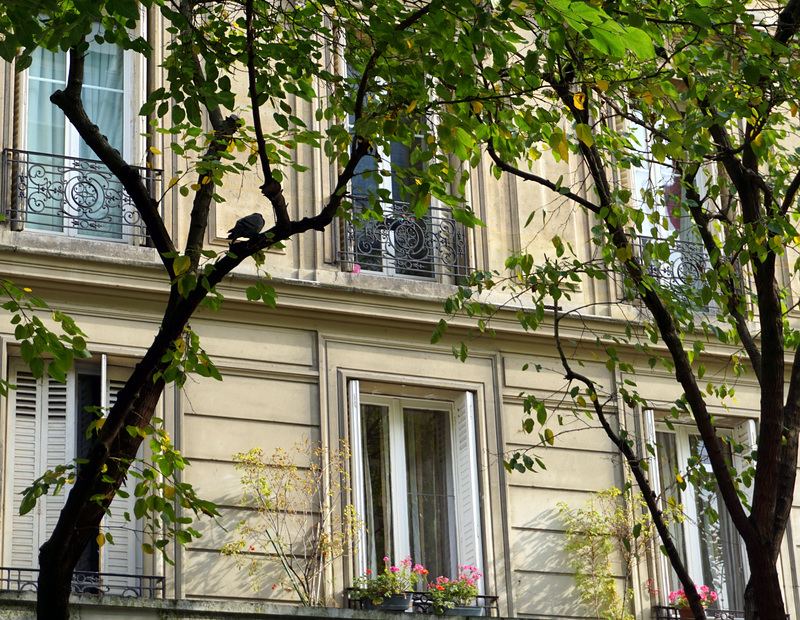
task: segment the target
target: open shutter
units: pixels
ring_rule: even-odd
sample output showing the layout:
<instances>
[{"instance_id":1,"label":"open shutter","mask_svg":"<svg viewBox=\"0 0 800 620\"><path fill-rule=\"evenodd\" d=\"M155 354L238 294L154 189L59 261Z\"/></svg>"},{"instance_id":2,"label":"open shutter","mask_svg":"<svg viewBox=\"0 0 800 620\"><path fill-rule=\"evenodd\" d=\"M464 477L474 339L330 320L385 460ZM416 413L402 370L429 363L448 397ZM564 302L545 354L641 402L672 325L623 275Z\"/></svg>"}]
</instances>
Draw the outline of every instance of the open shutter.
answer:
<instances>
[{"instance_id":1,"label":"open shutter","mask_svg":"<svg viewBox=\"0 0 800 620\"><path fill-rule=\"evenodd\" d=\"M111 514L105 516L100 530L113 537L113 544L107 543L101 548L101 572L128 575L136 575L141 573L141 542L136 536L142 525L135 520L133 508L135 500L133 493L137 480L129 475L121 489L129 494L127 498L117 495L110 505ZM127 376L131 373L129 369L108 368L105 376L104 390L107 400L104 406L109 408L114 405L118 393L125 384ZM123 577L104 577L103 584L126 588L136 588L137 580ZM125 517L125 513L130 515L130 522ZM135 594L131 591L122 594ZM135 462L131 467L137 467Z\"/></svg>"},{"instance_id":2,"label":"open shutter","mask_svg":"<svg viewBox=\"0 0 800 620\"><path fill-rule=\"evenodd\" d=\"M10 393L13 404L13 445L11 457L11 468L13 472L12 493L11 564L17 567L38 567L38 549L48 539L54 528L71 487L64 486L58 495L49 494L38 499L36 507L24 516L18 515L23 492L32 482L47 470L69 462L74 457L74 422L72 402L74 395L74 376L69 374L64 385L47 376L36 380L28 369L18 368L12 374L12 380L19 388Z\"/></svg>"},{"instance_id":3,"label":"open shutter","mask_svg":"<svg viewBox=\"0 0 800 620\"><path fill-rule=\"evenodd\" d=\"M56 466L66 464L75 457L75 421L72 414L74 398L72 388L74 384L74 376L70 374L65 385L48 377L44 378L47 406L45 414L44 442L46 452L45 469L54 469ZM71 489L71 485L65 485L56 497L48 494L44 506L46 538L52 534L66 500L67 495ZM41 475L44 471L40 471L37 475Z\"/></svg>"},{"instance_id":4,"label":"open shutter","mask_svg":"<svg viewBox=\"0 0 800 620\"><path fill-rule=\"evenodd\" d=\"M738 425L733 430L732 437L735 442L744 446L744 450L740 453L734 453L733 458L733 464L737 471L741 472L749 466L744 457L749 456L752 450L757 447L756 426L754 419L748 419ZM745 495L748 504L752 504L753 492L753 482L752 480L750 486L741 488Z\"/></svg>"},{"instance_id":5,"label":"open shutter","mask_svg":"<svg viewBox=\"0 0 800 620\"><path fill-rule=\"evenodd\" d=\"M657 455L657 444L654 409L643 409L642 414L642 440L641 453L646 456L649 466L649 479L651 487L658 497L662 496L662 490L659 459L647 449L648 444ZM664 553L658 551L655 555L657 566L659 587L661 599L660 603L666 605L670 581L669 577L671 568L668 560Z\"/></svg>"},{"instance_id":6,"label":"open shutter","mask_svg":"<svg viewBox=\"0 0 800 620\"><path fill-rule=\"evenodd\" d=\"M23 492L38 475L42 455L38 443L40 419L38 415L40 398L39 383L29 371L18 370L10 378L11 382L17 386L17 390L10 391L9 395L13 404L13 419L14 423L12 451L9 463L13 470L12 492L13 496L11 501L12 517L10 556L7 561L14 567L38 567L37 552L42 543L39 533L39 506L24 516L18 515Z\"/></svg>"},{"instance_id":7,"label":"open shutter","mask_svg":"<svg viewBox=\"0 0 800 620\"><path fill-rule=\"evenodd\" d=\"M364 550L367 546L367 534L365 525L367 512L366 505L364 473L364 461L360 403L360 388L358 380L350 380L347 385L350 417L352 468L351 474L353 507L360 520L359 533L360 546L362 550L357 553L356 563L357 575L364 575L367 569L368 555Z\"/></svg>"},{"instance_id":8,"label":"open shutter","mask_svg":"<svg viewBox=\"0 0 800 620\"><path fill-rule=\"evenodd\" d=\"M745 447L741 454L734 454L733 459L734 467L740 472L744 470L748 465L744 457L749 456L752 450L757 449L757 441L756 422L752 419L747 419L733 428L733 440ZM747 505L752 505L754 486L754 480L752 480L750 486L740 488L745 493ZM747 561L741 563L742 573L742 579L745 584L750 579L750 567ZM743 541L741 543L743 557L747 557Z\"/></svg>"},{"instance_id":9,"label":"open shutter","mask_svg":"<svg viewBox=\"0 0 800 620\"><path fill-rule=\"evenodd\" d=\"M453 456L456 503L456 517L458 544L458 564L475 566L483 573L483 549L481 539L481 525L479 504L478 475L474 406L474 395L470 392L466 392L456 400Z\"/></svg>"}]
</instances>

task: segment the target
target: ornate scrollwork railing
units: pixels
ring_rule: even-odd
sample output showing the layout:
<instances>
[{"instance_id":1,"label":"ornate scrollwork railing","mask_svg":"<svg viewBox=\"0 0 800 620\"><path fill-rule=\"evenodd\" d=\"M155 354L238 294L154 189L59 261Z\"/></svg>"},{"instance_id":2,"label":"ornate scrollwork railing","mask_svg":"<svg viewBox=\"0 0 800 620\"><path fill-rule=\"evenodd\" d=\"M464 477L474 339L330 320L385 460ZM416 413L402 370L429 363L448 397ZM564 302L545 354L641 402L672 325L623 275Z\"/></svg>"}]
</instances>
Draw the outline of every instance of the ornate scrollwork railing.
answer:
<instances>
[{"instance_id":1,"label":"ornate scrollwork railing","mask_svg":"<svg viewBox=\"0 0 800 620\"><path fill-rule=\"evenodd\" d=\"M126 597L147 598L164 598L165 581L163 577L155 576L75 571L72 579L71 590L73 594L106 594ZM39 570L7 567L0 567L0 590L36 592L38 588L38 580Z\"/></svg>"},{"instance_id":2,"label":"ornate scrollwork railing","mask_svg":"<svg viewBox=\"0 0 800 620\"><path fill-rule=\"evenodd\" d=\"M708 259L703 247L700 243L688 241L675 240L671 246L668 260L661 260L651 257L647 266L647 273L668 289L679 291L688 287L697 287L701 285L702 275L709 267ZM639 256L643 257L648 243L666 243L666 241L653 238L640 236L634 242L634 246Z\"/></svg>"},{"instance_id":3,"label":"ornate scrollwork railing","mask_svg":"<svg viewBox=\"0 0 800 620\"><path fill-rule=\"evenodd\" d=\"M431 206L423 218L416 218L408 203L397 201L383 204L384 220L367 220L358 225L351 221L342 221L337 252L337 262L358 265L359 270L377 272L405 277L432 278L439 276L456 276L465 275L467 271L467 238L463 227L454 220L449 209Z\"/></svg>"},{"instance_id":4,"label":"ornate scrollwork railing","mask_svg":"<svg viewBox=\"0 0 800 620\"><path fill-rule=\"evenodd\" d=\"M741 610L715 609L706 609L706 618L716 620L745 620L745 612ZM681 610L673 607L661 606L653 606L653 620L677 620L681 618ZM790 620L790 615L786 614L786 620Z\"/></svg>"},{"instance_id":5,"label":"ornate scrollwork railing","mask_svg":"<svg viewBox=\"0 0 800 620\"><path fill-rule=\"evenodd\" d=\"M145 226L130 198L114 175L99 161L66 156L7 149L2 153L2 206L13 230L33 230L63 233L97 240L126 242L144 244L146 237ZM153 194L157 195L163 176L162 170L134 167Z\"/></svg>"}]
</instances>

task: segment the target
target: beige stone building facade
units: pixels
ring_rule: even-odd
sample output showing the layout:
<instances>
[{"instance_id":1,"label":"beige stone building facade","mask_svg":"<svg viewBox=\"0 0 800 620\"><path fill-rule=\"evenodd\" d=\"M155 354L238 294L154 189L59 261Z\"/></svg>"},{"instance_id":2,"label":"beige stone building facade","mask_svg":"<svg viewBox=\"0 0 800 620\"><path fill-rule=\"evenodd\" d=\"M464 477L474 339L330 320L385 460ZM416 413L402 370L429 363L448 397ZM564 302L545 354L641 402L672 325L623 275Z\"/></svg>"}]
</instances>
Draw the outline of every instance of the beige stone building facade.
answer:
<instances>
[{"instance_id":1,"label":"beige stone building facade","mask_svg":"<svg viewBox=\"0 0 800 620\"><path fill-rule=\"evenodd\" d=\"M487 228L464 230L435 208L421 225L400 213L380 230L350 230L345 223L290 240L285 249L268 252L265 267L278 294L277 310L246 300L245 289L259 276L248 266L220 286L227 300L219 313L201 309L190 322L225 378L222 383L193 376L182 390L166 389L160 413L177 446L192 462L184 477L221 508L220 524L200 521L203 538L189 547L173 550L174 566L142 553L139 533L127 530L86 560L87 572L114 573L101 582L112 587L102 599L91 593L79 596L81 617L155 618L166 608L177 617L234 617L248 613L298 615L298 610L268 604L292 602L281 590L253 591L245 572L218 552L245 513L237 506L242 492L232 456L258 445L267 452L305 438L334 444L344 438L352 447L353 502L372 526L357 555L336 564L334 594L343 605L341 590L385 552L400 557L417 551L444 570L471 563L483 569L485 594L497 595L500 616L532 618L588 618L592 612L579 601L557 504L582 507L592 492L624 485L628 475L611 443L593 421L566 419L567 430L551 447L535 449L548 468L537 473L508 473L502 463L509 454L535 446L539 439L522 431L522 392L534 393L557 409L563 404L564 381L550 331L523 333L510 307L494 319L495 336L475 339L465 363L453 357L450 347L466 337L469 322L454 323L444 343L430 345L430 334L443 314L442 304L466 269L501 269L509 251L547 252L556 233L589 257L589 219L546 190L478 172L469 180L470 203ZM77 363L65 385L34 379L22 364L8 319L0 316L0 372L19 388L0 402L0 617L28 617L30 595L16 593L35 580L36 552L57 516L59 498L48 499L24 519L18 516L19 492L48 466L71 459L80 451L83 405L106 405L155 336L168 291L159 260L120 190L50 107L45 94L64 78L64 58L41 57L24 75L0 65L0 145L3 151L0 197L6 221L0 225L0 273L72 316L87 335L93 358ZM179 166L162 143L143 140L136 94L159 73L124 56L93 49L99 69L95 95L118 115L101 121L123 129L110 137L131 160L143 166L162 199L163 218L177 240L184 236L191 204L165 182ZM592 333L620 333L639 310L610 303L619 296L614 281L586 286L565 307L587 308L562 326L586 372L609 390L627 377L594 361ZM689 565L715 578L726 608L738 608L746 573L740 546L725 524L710 525L696 514L678 527ZM659 456L662 467L687 456L696 444L688 426L669 430L659 423L679 393L673 375L656 371L637 375L638 387L663 408L645 412L621 407L620 422L640 437L659 435L670 453ZM229 178L225 202L215 206L207 247L225 250L227 231L238 218L256 211L271 219L255 178ZM329 193L332 172L322 154L309 149L298 156L314 175L293 173L286 187L293 218L306 214ZM671 579L657 552L644 557L631 575L636 619L654 618L654 606L666 605ZM737 385L737 404L716 410L721 425L740 435L754 432L758 396L746 377ZM788 613L798 615L797 510L787 534L780 565ZM548 204L548 223L524 226L532 209ZM722 367L732 352L720 344L709 351ZM439 536L429 541L421 530L425 521L435 521ZM309 105L297 103L305 120L319 126ZM715 498L686 496L681 503L696 506ZM551 176L557 165L546 157L536 163ZM425 499L424 482L439 488L437 498ZM379 498L373 490L378 476L385 482ZM542 372L522 369L528 364L541 364ZM560 163L564 175L582 175ZM113 599L114 594L136 595L130 600Z\"/></svg>"}]
</instances>

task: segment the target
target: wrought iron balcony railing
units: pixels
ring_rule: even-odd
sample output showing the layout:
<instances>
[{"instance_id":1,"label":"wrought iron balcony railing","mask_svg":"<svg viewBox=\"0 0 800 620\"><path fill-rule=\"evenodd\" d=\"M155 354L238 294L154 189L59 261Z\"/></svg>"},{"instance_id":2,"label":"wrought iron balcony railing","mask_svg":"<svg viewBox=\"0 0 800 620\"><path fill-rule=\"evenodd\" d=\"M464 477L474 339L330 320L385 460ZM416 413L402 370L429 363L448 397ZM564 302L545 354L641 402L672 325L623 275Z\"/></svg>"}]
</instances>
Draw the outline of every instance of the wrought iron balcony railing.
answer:
<instances>
[{"instance_id":1,"label":"wrought iron balcony railing","mask_svg":"<svg viewBox=\"0 0 800 620\"><path fill-rule=\"evenodd\" d=\"M675 291L679 291L688 287L692 288L700 286L702 274L707 270L709 263L703 247L700 243L688 241L676 240L670 250L669 259L665 261L651 257L647 266L648 274L654 278L665 287ZM643 257L648 243L665 242L664 240L640 236L632 242L639 257Z\"/></svg>"},{"instance_id":2,"label":"wrought iron balcony railing","mask_svg":"<svg viewBox=\"0 0 800 620\"><path fill-rule=\"evenodd\" d=\"M423 218L416 218L408 203L397 201L383 205L384 220L366 220L359 226L350 221L340 221L339 247L336 254L338 262L351 264L360 270L404 277L431 279L441 276L466 276L468 266L467 249L467 236L464 228L453 219L449 209L431 206Z\"/></svg>"},{"instance_id":3,"label":"wrought iron balcony railing","mask_svg":"<svg viewBox=\"0 0 800 620\"><path fill-rule=\"evenodd\" d=\"M106 594L126 597L147 598L164 598L165 582L164 577L154 576L75 571L72 580L72 594ZM0 567L0 590L37 592L39 570L5 567Z\"/></svg>"},{"instance_id":4,"label":"wrought iron balcony railing","mask_svg":"<svg viewBox=\"0 0 800 620\"><path fill-rule=\"evenodd\" d=\"M479 595L475 597L474 605L468 606L476 612L468 615L491 616L495 616L499 615L499 596L495 595ZM419 613L433 613L433 603L427 593L414 591L405 593L412 596L412 602L411 606L414 612ZM348 588L344 590L347 598L347 606L351 609L365 609L364 604L365 599L361 598L360 590L357 588Z\"/></svg>"},{"instance_id":5,"label":"wrought iron balcony railing","mask_svg":"<svg viewBox=\"0 0 800 620\"><path fill-rule=\"evenodd\" d=\"M745 612L741 610L711 609L706 609L706 615L708 619L723 620L744 620L745 616ZM673 607L661 606L653 606L653 616L654 620L676 620L682 618L680 610ZM786 620L790 620L790 615L786 614Z\"/></svg>"},{"instance_id":6,"label":"wrought iron balcony railing","mask_svg":"<svg viewBox=\"0 0 800 620\"><path fill-rule=\"evenodd\" d=\"M52 232L97 240L146 244L146 229L130 198L114 175L101 162L73 157L7 149L2 154L0 199L6 218L14 230L30 230ZM157 195L161 185L163 173L159 170L135 167L153 195Z\"/></svg>"}]
</instances>

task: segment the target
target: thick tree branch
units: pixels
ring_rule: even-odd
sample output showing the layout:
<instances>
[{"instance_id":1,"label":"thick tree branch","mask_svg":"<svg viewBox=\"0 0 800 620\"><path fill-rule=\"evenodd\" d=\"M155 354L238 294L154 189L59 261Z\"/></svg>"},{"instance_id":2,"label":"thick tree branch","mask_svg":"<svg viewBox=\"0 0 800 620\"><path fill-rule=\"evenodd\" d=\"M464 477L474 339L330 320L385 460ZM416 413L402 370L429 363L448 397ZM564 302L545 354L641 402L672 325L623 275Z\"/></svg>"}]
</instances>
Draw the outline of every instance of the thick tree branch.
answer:
<instances>
[{"instance_id":1,"label":"thick tree branch","mask_svg":"<svg viewBox=\"0 0 800 620\"><path fill-rule=\"evenodd\" d=\"M636 455L627 440L622 438L610 425L596 387L593 381L584 375L573 371L564 352L559 331L560 316L555 303L554 320L554 341L568 382L577 381L583 384L586 388L596 416L606 434L624 457L639 487L660 537L664 550L684 589L696 619L705 619L705 611L694 582L685 565L679 551L675 545L662 511L658 504L658 498L642 466L642 459Z\"/></svg>"},{"instance_id":2,"label":"thick tree branch","mask_svg":"<svg viewBox=\"0 0 800 620\"><path fill-rule=\"evenodd\" d=\"M255 35L253 23L254 12L253 0L247 0L245 8L246 13L247 63L249 93L260 164L265 181L261 188L262 193L271 203L275 216L276 225L282 229L290 227L290 216L281 184L276 181L272 173L266 146L261 120L257 86L257 73L255 63L255 54L254 43Z\"/></svg>"},{"instance_id":3,"label":"thick tree branch","mask_svg":"<svg viewBox=\"0 0 800 620\"><path fill-rule=\"evenodd\" d=\"M709 228L710 218L702 208L702 198L695 182L698 168L695 168L694 173L689 175L684 174L684 167L678 166L679 173L686 191L687 203L690 214L700 236L707 255L715 271L720 274L723 261L722 250L717 245L716 239ZM720 278L727 288L727 300L726 308L734 320L736 329L759 383L761 382L762 368L762 354L748 326L746 317L739 311L739 305L743 301L734 279L735 271L730 264L730 275Z\"/></svg>"}]
</instances>

